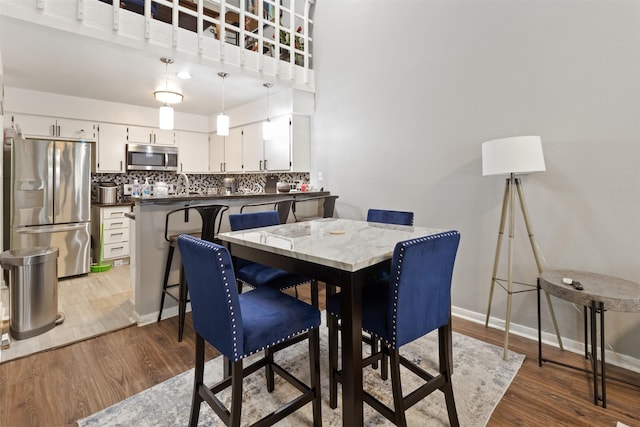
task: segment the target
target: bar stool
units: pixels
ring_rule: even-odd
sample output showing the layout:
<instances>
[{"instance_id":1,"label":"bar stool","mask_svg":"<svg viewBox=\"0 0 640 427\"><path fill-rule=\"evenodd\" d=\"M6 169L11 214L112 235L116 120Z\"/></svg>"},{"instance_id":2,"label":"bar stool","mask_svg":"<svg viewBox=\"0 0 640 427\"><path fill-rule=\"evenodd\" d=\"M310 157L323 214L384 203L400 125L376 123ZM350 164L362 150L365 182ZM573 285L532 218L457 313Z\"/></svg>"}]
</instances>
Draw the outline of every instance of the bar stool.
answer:
<instances>
[{"instance_id":1,"label":"bar stool","mask_svg":"<svg viewBox=\"0 0 640 427\"><path fill-rule=\"evenodd\" d=\"M266 371L266 390L270 393L275 389L274 372L300 391L294 398L252 425L257 426L271 426L308 403L313 403L313 426L318 427L322 425L319 344L320 313L318 309L274 289L263 287L240 295L235 285L235 276L230 254L225 247L197 239L187 235L178 237L178 244L183 257L183 262L193 297L193 321L196 337L194 385L189 426L197 426L202 402L206 402L227 426L240 426L243 398L250 398L243 395L243 378L264 367ZM274 354L307 337L310 379L307 385L285 369L274 360ZM223 355L231 365L231 375L210 387L204 383L204 360L205 340ZM215 395L230 386L231 390L230 409ZM264 356L246 366L242 366L246 356L264 351ZM255 397L260 398L259 392Z\"/></svg>"},{"instance_id":2,"label":"bar stool","mask_svg":"<svg viewBox=\"0 0 640 427\"><path fill-rule=\"evenodd\" d=\"M414 213L409 211L400 211L376 209L369 209L367 213L367 222L412 226L414 219ZM364 341L371 345L372 354L378 352L378 340L365 335ZM386 356L383 355L382 360L381 377L386 380L388 376L387 361ZM327 292L329 296L335 294L335 285L327 285ZM375 362L371 365L373 369L377 369L379 363ZM381 272L381 276L386 276L389 272Z\"/></svg>"},{"instance_id":3,"label":"bar stool","mask_svg":"<svg viewBox=\"0 0 640 427\"><path fill-rule=\"evenodd\" d=\"M172 232L170 225L171 219L180 214L184 215L183 223L188 223L190 214L193 210L199 214L201 221L201 226L200 230L188 234L213 242L220 228L222 217L222 213L228 209L227 205L214 204L210 205L187 206L183 208L178 208L167 213L165 219L165 229L164 238L169 244L164 276L159 312L157 322L161 320L166 295L178 302L178 342L182 341L186 311L186 305L189 301L188 296L188 287L184 275L184 271L181 264L180 271L179 282L174 284L169 284L169 278L171 270L174 253L177 246L177 240L178 234L169 234ZM174 291L177 287L177 293Z\"/></svg>"},{"instance_id":4,"label":"bar stool","mask_svg":"<svg viewBox=\"0 0 640 427\"><path fill-rule=\"evenodd\" d=\"M335 205L336 199L340 196L334 195L322 195L324 196L319 196L300 198L296 198L292 207L292 212L296 222L298 222L322 218L331 218L334 214ZM295 213L299 204L314 203L322 204L318 208L318 215L314 216L301 216L300 213Z\"/></svg>"},{"instance_id":5,"label":"bar stool","mask_svg":"<svg viewBox=\"0 0 640 427\"><path fill-rule=\"evenodd\" d=\"M380 351L363 360L363 365L367 366L381 359L384 353L390 358L393 395L393 410L363 389L363 401L398 426L407 426L405 411L437 389L444 393L450 425L459 426L451 380L453 365L451 319L451 281L460 235L457 231L448 231L439 234L398 242L394 249L389 277L374 281L362 288L362 328L376 339L380 339L384 344ZM337 320L342 317L341 296L340 293L327 297L327 307L329 331L329 372L330 408L337 408L337 382L341 381L341 372L338 368L338 335ZM436 329L438 330L439 350L439 373L434 376L413 362L400 355L400 347L419 338ZM400 364L425 380L424 385L403 397L400 377Z\"/></svg>"}]
</instances>

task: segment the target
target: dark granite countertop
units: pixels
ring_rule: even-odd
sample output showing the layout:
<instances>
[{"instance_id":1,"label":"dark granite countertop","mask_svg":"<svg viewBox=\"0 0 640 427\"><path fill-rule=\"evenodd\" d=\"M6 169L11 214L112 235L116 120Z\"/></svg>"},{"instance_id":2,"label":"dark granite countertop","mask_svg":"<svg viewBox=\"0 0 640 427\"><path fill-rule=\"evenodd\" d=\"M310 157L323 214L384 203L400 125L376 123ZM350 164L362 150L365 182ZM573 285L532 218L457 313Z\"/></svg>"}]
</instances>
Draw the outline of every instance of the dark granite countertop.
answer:
<instances>
[{"instance_id":1,"label":"dark granite countertop","mask_svg":"<svg viewBox=\"0 0 640 427\"><path fill-rule=\"evenodd\" d=\"M92 206L103 207L108 207L127 206L132 206L135 204L131 201L121 201L111 204L105 204L94 202L93 201Z\"/></svg>"}]
</instances>

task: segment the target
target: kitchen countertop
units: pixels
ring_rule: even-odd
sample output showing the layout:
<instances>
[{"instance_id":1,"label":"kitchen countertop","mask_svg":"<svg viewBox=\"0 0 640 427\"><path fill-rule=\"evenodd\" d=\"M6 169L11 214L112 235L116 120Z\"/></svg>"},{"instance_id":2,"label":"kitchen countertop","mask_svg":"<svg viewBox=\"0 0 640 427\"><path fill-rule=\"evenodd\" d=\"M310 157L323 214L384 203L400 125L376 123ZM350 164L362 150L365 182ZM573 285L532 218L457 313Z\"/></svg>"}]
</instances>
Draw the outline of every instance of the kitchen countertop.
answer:
<instances>
[{"instance_id":1,"label":"kitchen countertop","mask_svg":"<svg viewBox=\"0 0 640 427\"><path fill-rule=\"evenodd\" d=\"M316 196L329 195L329 191L309 191L303 192L297 191L293 191L288 193L257 193L249 194L235 193L230 195L222 194L200 194L178 195L160 196L138 197L130 197L131 202L142 205L151 204L156 204L171 203L183 201L192 201L213 200L220 201L224 200L251 199L259 200L264 199L294 198L299 199Z\"/></svg>"},{"instance_id":2,"label":"kitchen countertop","mask_svg":"<svg viewBox=\"0 0 640 427\"><path fill-rule=\"evenodd\" d=\"M107 207L126 206L133 206L134 203L131 201L123 201L119 202L110 204L105 204L96 202L92 202L91 206L103 207Z\"/></svg>"}]
</instances>

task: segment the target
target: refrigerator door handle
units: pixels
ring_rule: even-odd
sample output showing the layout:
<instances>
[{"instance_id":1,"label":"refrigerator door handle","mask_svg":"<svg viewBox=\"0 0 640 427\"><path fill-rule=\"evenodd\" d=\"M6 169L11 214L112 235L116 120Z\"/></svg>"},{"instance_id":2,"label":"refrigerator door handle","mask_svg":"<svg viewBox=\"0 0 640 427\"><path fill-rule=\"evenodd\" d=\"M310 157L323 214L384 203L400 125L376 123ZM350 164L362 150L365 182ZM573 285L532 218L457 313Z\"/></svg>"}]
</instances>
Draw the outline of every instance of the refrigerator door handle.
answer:
<instances>
[{"instance_id":1,"label":"refrigerator door handle","mask_svg":"<svg viewBox=\"0 0 640 427\"><path fill-rule=\"evenodd\" d=\"M85 228L85 223L80 223L76 224L61 225L51 226L24 227L15 228L16 233L31 234L43 234L55 232L75 231L81 229Z\"/></svg>"},{"instance_id":2,"label":"refrigerator door handle","mask_svg":"<svg viewBox=\"0 0 640 427\"><path fill-rule=\"evenodd\" d=\"M52 202L56 216L57 216L60 211L60 206L59 204L61 187L60 189L60 178L61 166L60 168L61 151L58 145L54 143L53 147L54 153L54 166L53 170L54 176L53 187L54 185L52 196Z\"/></svg>"}]
</instances>

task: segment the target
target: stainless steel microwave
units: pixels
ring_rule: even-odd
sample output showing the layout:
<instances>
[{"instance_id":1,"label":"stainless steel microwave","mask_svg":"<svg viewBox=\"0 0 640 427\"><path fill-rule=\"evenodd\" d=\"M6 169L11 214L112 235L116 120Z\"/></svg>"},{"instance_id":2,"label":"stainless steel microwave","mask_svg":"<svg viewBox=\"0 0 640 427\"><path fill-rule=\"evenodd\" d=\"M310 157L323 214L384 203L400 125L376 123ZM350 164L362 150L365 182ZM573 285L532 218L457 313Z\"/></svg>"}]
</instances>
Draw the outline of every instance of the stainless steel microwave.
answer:
<instances>
[{"instance_id":1,"label":"stainless steel microwave","mask_svg":"<svg viewBox=\"0 0 640 427\"><path fill-rule=\"evenodd\" d=\"M174 146L166 146L150 144L127 144L126 151L126 166L127 170L149 170L174 171L178 171L178 148Z\"/></svg>"}]
</instances>

